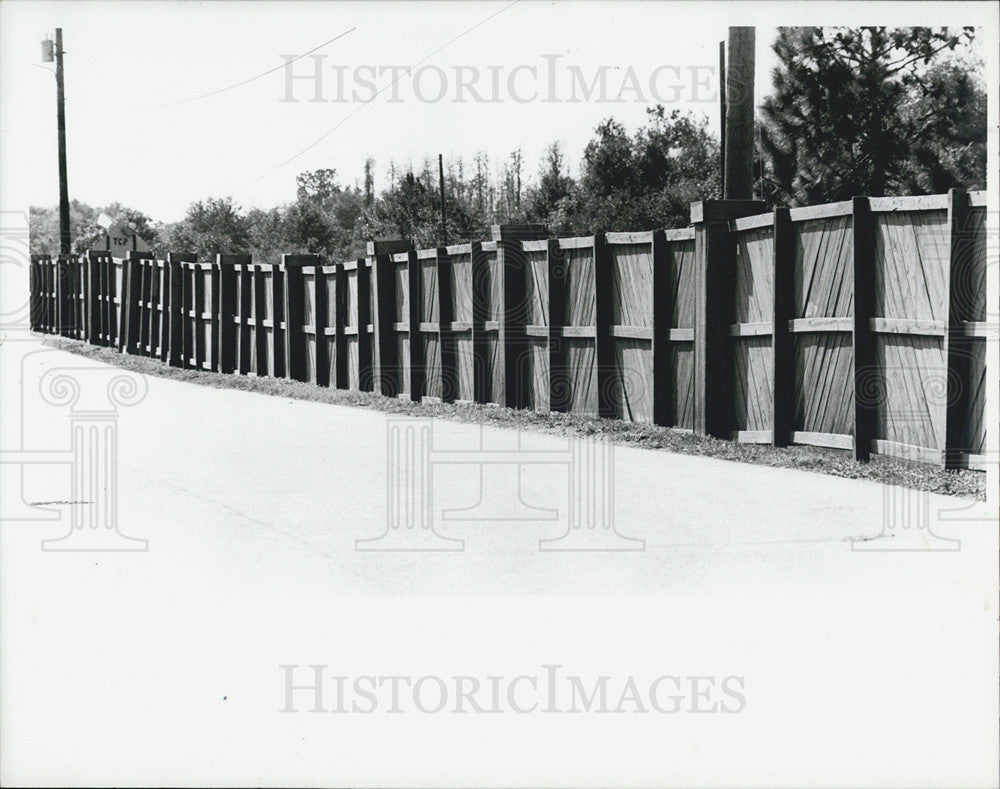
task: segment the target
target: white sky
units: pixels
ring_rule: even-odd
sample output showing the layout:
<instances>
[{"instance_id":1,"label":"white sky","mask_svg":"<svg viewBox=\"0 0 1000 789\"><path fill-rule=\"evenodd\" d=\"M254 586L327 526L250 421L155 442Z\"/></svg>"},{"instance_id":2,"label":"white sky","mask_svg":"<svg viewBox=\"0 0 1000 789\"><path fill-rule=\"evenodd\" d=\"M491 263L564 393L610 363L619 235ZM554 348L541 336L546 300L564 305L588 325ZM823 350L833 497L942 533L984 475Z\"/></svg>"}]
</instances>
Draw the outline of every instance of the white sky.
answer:
<instances>
[{"instance_id":1,"label":"white sky","mask_svg":"<svg viewBox=\"0 0 1000 789\"><path fill-rule=\"evenodd\" d=\"M682 72L660 72L661 93L669 95L669 84L682 85L672 107L706 113L713 131L718 131L717 74L718 44L731 24L757 24L757 98L767 94L776 24L875 23L892 24L977 23L995 26L993 4L792 4L569 2L394 3L270 2L47 3L5 0L0 4L0 58L4 184L17 183L19 201L51 206L58 202L54 77L41 66L40 40L61 25L65 38L69 195L96 206L118 200L165 222L181 218L190 201L230 194L245 206L269 207L293 198L296 172L324 167L335 167L345 183L360 181L365 157L376 158L376 188L386 184L389 158L419 165L425 155L470 158L481 148L497 163L520 144L527 174L533 175L547 143L562 139L568 162L575 165L597 122L611 114L632 130L641 123L652 97L625 93L623 103L514 101L504 87L515 65L538 67L537 81L521 71L514 86L519 95L546 91L545 55L559 55L557 97L570 98L568 67L577 66L590 80L599 66L608 66L609 94L615 95L627 69L632 66L646 95L651 74L660 66L677 66ZM281 54L301 54L354 26L353 32L322 49L325 99L336 97L335 64L346 66L347 91L356 86L350 74L356 66L435 65L446 72L450 100L456 90L455 66L474 66L480 70L479 92L490 95L489 66L500 69L501 102L419 101L405 76L400 83L400 102L391 102L388 90L369 104L310 101L313 86L300 82L293 87L299 102L285 102L284 70L208 98L170 104L229 86L282 65ZM424 74L424 97L437 93L436 71ZM691 67L706 84L692 102ZM312 73L313 62L307 57L293 65L297 73ZM343 124L292 162L286 161L338 125ZM389 85L391 74L374 78L378 87Z\"/></svg>"}]
</instances>

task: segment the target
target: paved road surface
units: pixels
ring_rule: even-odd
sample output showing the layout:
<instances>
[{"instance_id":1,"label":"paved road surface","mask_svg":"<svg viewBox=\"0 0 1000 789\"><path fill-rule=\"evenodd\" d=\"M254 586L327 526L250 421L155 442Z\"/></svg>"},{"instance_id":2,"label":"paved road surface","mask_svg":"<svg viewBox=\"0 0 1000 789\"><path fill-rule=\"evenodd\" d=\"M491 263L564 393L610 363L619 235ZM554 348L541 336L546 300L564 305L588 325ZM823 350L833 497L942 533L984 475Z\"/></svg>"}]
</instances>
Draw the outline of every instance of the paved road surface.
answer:
<instances>
[{"instance_id":1,"label":"paved road surface","mask_svg":"<svg viewBox=\"0 0 1000 789\"><path fill-rule=\"evenodd\" d=\"M614 528L624 538L605 545L645 549L600 552L539 550L568 531L571 506L602 506L595 496L571 498L565 466L496 467L435 465L431 513L440 536L465 541L462 552L355 551L356 541L380 536L387 527L387 418L384 414L149 378L139 402L117 410L117 521L122 534L149 541L145 552L42 551L69 529L70 468L62 464L21 465L10 450L65 450L69 445L70 405L54 406L41 397L61 367L81 385L77 411L104 397L115 371L12 334L0 350L3 422L2 651L4 771L7 783L126 782L385 783L554 782L869 784L885 781L973 784L996 771L996 533L981 522L984 505L803 472L616 447L613 454ZM287 676L308 685L311 664L328 665L330 675L541 676L546 663L592 679L682 675L741 676L746 700L739 714L501 714L283 713ZM508 449L518 446L516 433L434 421L435 450ZM520 436L522 451L565 453L571 445L556 436ZM292 691L298 710L311 708L311 691ZM923 513L937 538L918 528Z\"/></svg>"}]
</instances>

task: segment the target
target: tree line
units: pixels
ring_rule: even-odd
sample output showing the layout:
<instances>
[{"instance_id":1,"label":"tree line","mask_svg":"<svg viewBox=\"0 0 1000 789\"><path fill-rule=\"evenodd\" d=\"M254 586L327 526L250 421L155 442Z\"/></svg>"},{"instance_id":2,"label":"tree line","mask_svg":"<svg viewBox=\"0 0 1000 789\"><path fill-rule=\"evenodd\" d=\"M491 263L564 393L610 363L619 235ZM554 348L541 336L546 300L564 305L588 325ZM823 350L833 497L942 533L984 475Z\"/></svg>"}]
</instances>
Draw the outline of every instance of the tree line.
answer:
<instances>
[{"instance_id":1,"label":"tree line","mask_svg":"<svg viewBox=\"0 0 1000 789\"><path fill-rule=\"evenodd\" d=\"M754 194L769 203L793 206L839 201L855 195L931 194L954 187L986 188L986 96L972 28L862 28L782 28L773 46L779 62L772 75L773 90L758 109ZM449 243L486 238L493 223L543 223L558 235L687 226L691 201L721 197L719 143L704 117L658 106L648 108L644 125L631 133L611 117L598 124L572 177L560 142L552 142L532 173L526 168L520 148L498 163L481 151L469 163L460 158L445 162L445 230ZM169 250L193 251L206 258L219 251L250 252L257 260L276 260L281 253L312 252L338 261L363 255L367 239L382 237L412 238L419 247L438 246L442 238L437 162L426 159L419 168L387 162L387 187L377 195L373 187L376 162L369 158L358 181L346 186L334 167L298 174L295 201L269 209L244 209L229 196L192 202L181 221L161 225L141 212L116 203L99 208L71 201L71 231L76 251L90 249L102 232L95 223L100 211L128 224L159 253ZM31 252L46 253L58 249L58 210L30 208Z\"/></svg>"}]
</instances>

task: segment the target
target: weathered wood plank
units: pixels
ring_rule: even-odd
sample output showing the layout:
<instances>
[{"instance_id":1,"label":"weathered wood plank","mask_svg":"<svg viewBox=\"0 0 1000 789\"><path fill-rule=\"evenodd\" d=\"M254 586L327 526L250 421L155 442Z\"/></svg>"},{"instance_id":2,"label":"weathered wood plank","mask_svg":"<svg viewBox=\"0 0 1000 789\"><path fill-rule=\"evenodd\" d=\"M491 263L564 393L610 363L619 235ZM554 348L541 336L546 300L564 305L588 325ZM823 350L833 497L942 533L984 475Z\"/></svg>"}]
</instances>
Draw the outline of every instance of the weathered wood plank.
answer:
<instances>
[{"instance_id":1,"label":"weathered wood plank","mask_svg":"<svg viewBox=\"0 0 1000 789\"><path fill-rule=\"evenodd\" d=\"M799 318L790 320L786 323L789 332L794 333L846 332L852 331L854 323L854 318L828 317L813 317L811 318Z\"/></svg>"},{"instance_id":2,"label":"weathered wood plank","mask_svg":"<svg viewBox=\"0 0 1000 789\"><path fill-rule=\"evenodd\" d=\"M772 439L774 446L783 447L788 445L794 424L794 365L795 359L793 338L789 329L795 308L795 231L788 208L778 207L774 209L773 225L774 241L772 251L773 257L772 378L773 401L772 406Z\"/></svg>"},{"instance_id":3,"label":"weathered wood plank","mask_svg":"<svg viewBox=\"0 0 1000 789\"><path fill-rule=\"evenodd\" d=\"M922 320L891 318L871 318L870 323L871 331L875 333L894 334L907 334L944 337L946 333L947 325L945 321Z\"/></svg>"},{"instance_id":4,"label":"weathered wood plank","mask_svg":"<svg viewBox=\"0 0 1000 789\"><path fill-rule=\"evenodd\" d=\"M846 434L838 434L803 431L793 431L791 435L791 443L848 450L853 450L855 442L853 436Z\"/></svg>"},{"instance_id":5,"label":"weathered wood plank","mask_svg":"<svg viewBox=\"0 0 1000 789\"><path fill-rule=\"evenodd\" d=\"M874 213L905 211L905 212L948 209L948 195L927 195L925 196L905 196L873 197L869 198L870 210Z\"/></svg>"},{"instance_id":6,"label":"weathered wood plank","mask_svg":"<svg viewBox=\"0 0 1000 789\"><path fill-rule=\"evenodd\" d=\"M853 232L854 306L853 351L855 460L865 462L869 459L871 443L875 436L875 423L878 405L871 397L869 379L877 373L874 367L874 351L870 324L874 307L875 229L867 197L856 197L853 201Z\"/></svg>"},{"instance_id":7,"label":"weathered wood plank","mask_svg":"<svg viewBox=\"0 0 1000 789\"><path fill-rule=\"evenodd\" d=\"M752 323L734 323L729 326L729 333L730 337L743 337L768 336L772 334L774 328L772 322L756 322Z\"/></svg>"}]
</instances>

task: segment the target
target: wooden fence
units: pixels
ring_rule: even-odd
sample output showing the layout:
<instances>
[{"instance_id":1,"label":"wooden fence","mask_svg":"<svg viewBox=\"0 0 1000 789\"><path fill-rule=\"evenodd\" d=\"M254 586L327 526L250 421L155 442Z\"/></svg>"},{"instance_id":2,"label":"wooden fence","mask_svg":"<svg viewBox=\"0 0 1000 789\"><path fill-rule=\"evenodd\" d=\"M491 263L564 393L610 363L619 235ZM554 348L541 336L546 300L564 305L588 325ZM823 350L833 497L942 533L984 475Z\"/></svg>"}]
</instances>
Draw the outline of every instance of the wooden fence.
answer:
<instances>
[{"instance_id":1,"label":"wooden fence","mask_svg":"<svg viewBox=\"0 0 1000 789\"><path fill-rule=\"evenodd\" d=\"M159 359L171 365L221 373L276 377L415 400L482 403L541 411L562 411L655 424L745 442L817 445L852 450L860 461L875 452L951 467L979 467L985 450L986 298L985 194L956 189L943 196L867 198L820 206L767 211L756 201L706 201L693 204L691 228L552 239L538 226L495 226L492 240L421 250L402 240L370 242L365 258L333 263L314 255L284 255L279 263L255 263L246 255L223 255L202 263L189 254L169 254L165 261L134 251L125 262L102 252L32 259L32 328Z\"/></svg>"}]
</instances>

